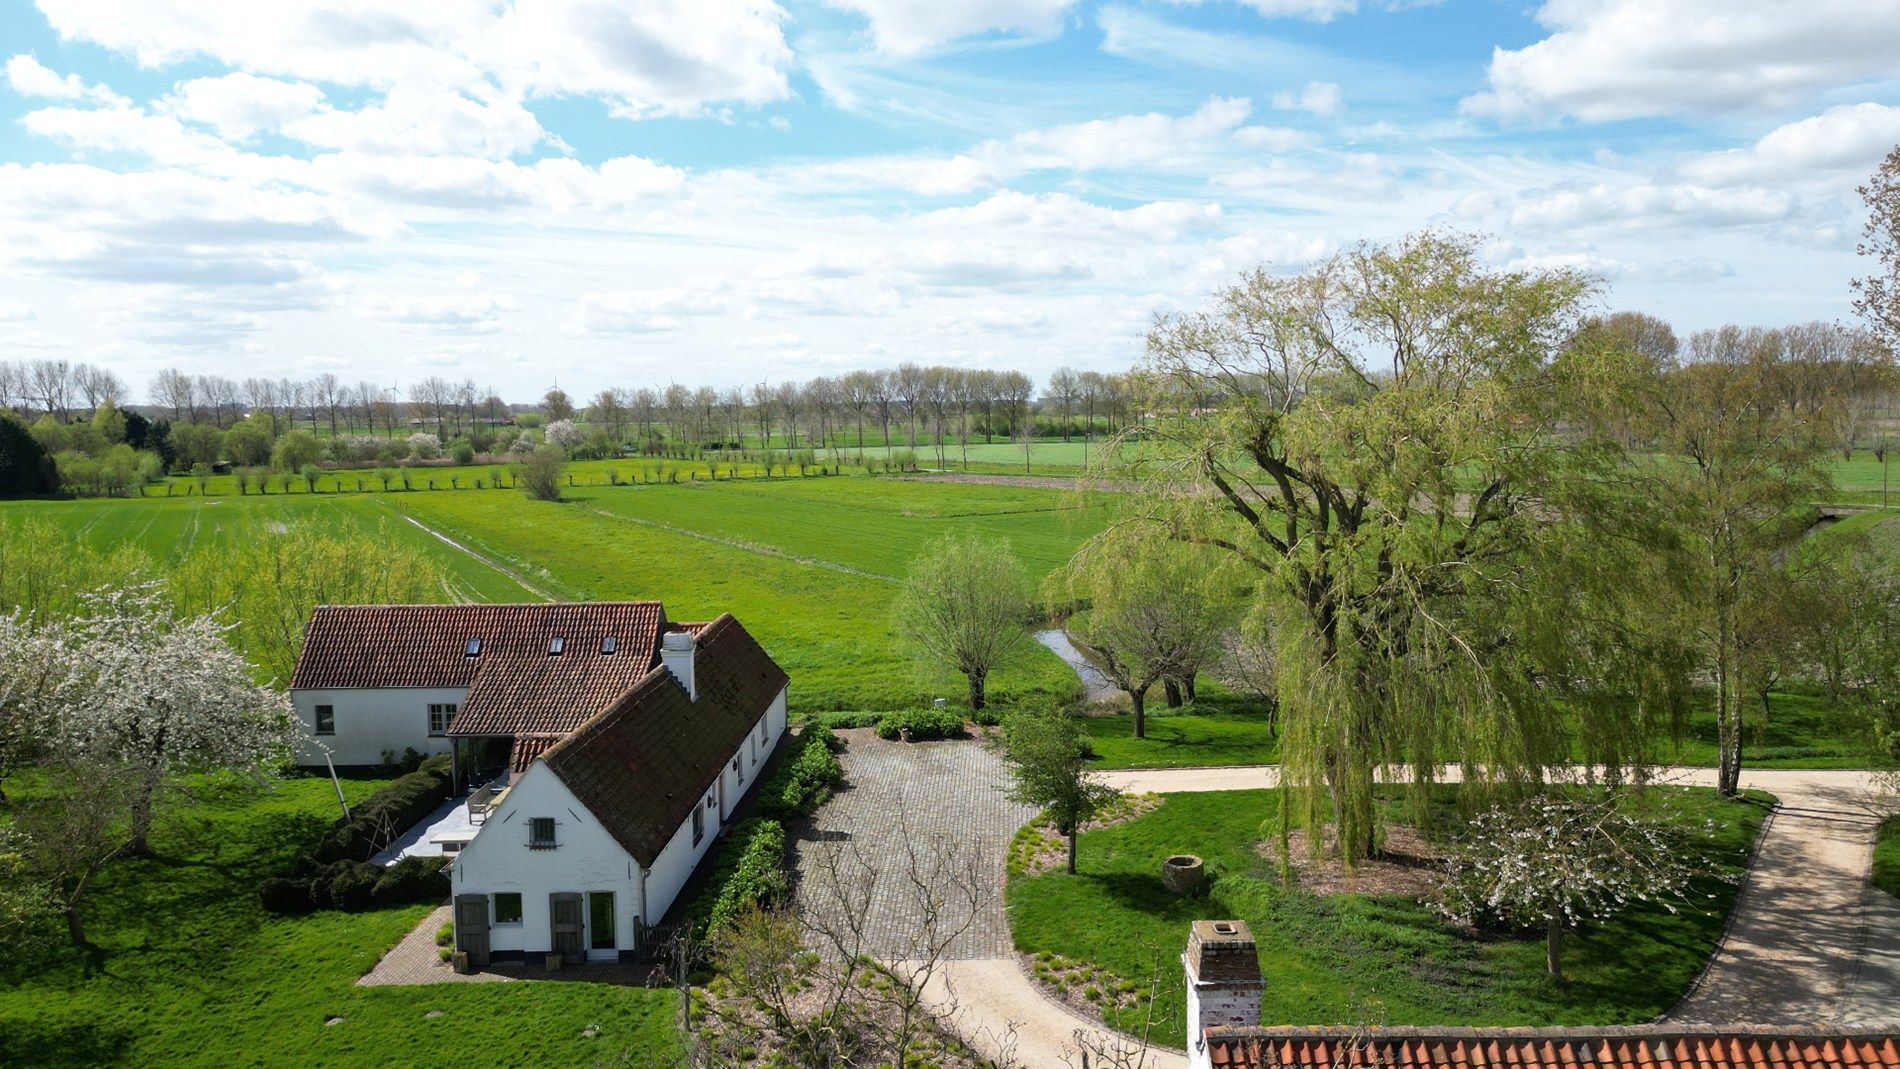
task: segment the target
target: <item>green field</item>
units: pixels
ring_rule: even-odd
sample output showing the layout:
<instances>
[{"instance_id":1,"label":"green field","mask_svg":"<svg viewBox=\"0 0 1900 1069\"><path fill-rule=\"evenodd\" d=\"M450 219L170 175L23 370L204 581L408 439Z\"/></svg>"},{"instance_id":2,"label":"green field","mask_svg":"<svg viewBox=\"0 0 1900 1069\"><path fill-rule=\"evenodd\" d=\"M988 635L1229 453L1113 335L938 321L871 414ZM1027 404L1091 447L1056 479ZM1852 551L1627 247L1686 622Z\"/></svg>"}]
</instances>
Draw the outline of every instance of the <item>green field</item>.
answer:
<instances>
[{"instance_id":1,"label":"green field","mask_svg":"<svg viewBox=\"0 0 1900 1069\"><path fill-rule=\"evenodd\" d=\"M1277 1024L1483 1026L1615 1024L1646 1022L1674 1005L1716 945L1738 885L1720 878L1738 875L1768 807L1767 796L1751 792L1742 801L1722 802L1712 789L1656 788L1649 795L1684 830L1712 820L1716 829L1698 844L1708 872L1674 914L1661 904L1642 905L1621 918L1573 932L1565 940L1565 982L1551 982L1544 970L1542 933L1468 935L1410 899L1344 894L1323 898L1280 882L1277 860L1254 849L1279 804L1276 790L1168 794L1158 809L1125 824L1085 833L1079 843L1079 874L1012 875L1007 889L1013 936L1018 950L1089 962L1145 990L1152 976L1160 981L1154 1011L1155 1041L1177 1047L1184 1043L1184 980L1177 956L1191 920L1234 917L1248 922L1258 943L1266 984L1261 1019ZM1212 881L1204 895L1176 896L1160 887L1162 859L1182 851L1200 855ZM1139 1012L1125 1009L1114 1020L1126 1029L1140 1026Z\"/></svg>"},{"instance_id":2,"label":"green field","mask_svg":"<svg viewBox=\"0 0 1900 1069\"><path fill-rule=\"evenodd\" d=\"M0 504L0 518L38 517L95 549L133 543L159 561L173 560L205 539L254 537L294 520L369 531L381 530L437 560L450 579L444 600L661 599L675 619L705 619L730 610L758 636L793 676L792 703L797 710L892 708L918 704L939 693L954 698L963 691L949 682L920 680L893 642L887 608L910 562L928 542L948 532L973 530L1008 539L1034 580L1066 561L1075 545L1098 529L1102 519L1062 491L979 485L949 485L857 476L579 488L562 503L534 502L515 490L39 501ZM997 676L991 689L999 701L1067 697L1079 690L1074 674L1053 655L1038 647Z\"/></svg>"},{"instance_id":3,"label":"green field","mask_svg":"<svg viewBox=\"0 0 1900 1069\"><path fill-rule=\"evenodd\" d=\"M0 503L0 519L15 521L30 518L52 523L78 543L103 551L130 543L161 563L175 561L195 547L212 540L254 538L293 522L310 522L337 531L383 532L407 546L424 551L442 568L449 582L443 601L536 601L533 594L502 572L452 548L409 522L381 497L277 496L221 499L85 499L70 501L17 501Z\"/></svg>"},{"instance_id":4,"label":"green field","mask_svg":"<svg viewBox=\"0 0 1900 1069\"><path fill-rule=\"evenodd\" d=\"M913 705L937 694L956 697L961 687L920 681L890 635L889 602L910 559L931 539L949 531L972 530L1008 537L1035 577L1056 566L1098 522L1058 492L983 486L947 487L894 480L837 478L765 483L588 489L561 503L534 502L506 493L414 495L391 500L395 507L491 560L500 561L555 597L578 599L658 598L676 619L703 619L731 610L792 675L791 704L797 710L892 708ZM1031 698L1066 698L1080 690L1074 673L1039 646L994 678L992 692L1000 703Z\"/></svg>"},{"instance_id":5,"label":"green field","mask_svg":"<svg viewBox=\"0 0 1900 1069\"><path fill-rule=\"evenodd\" d=\"M582 982L525 982L362 988L353 983L430 911L426 906L291 918L269 916L256 902L257 881L281 871L336 815L336 798L327 779L281 780L260 797L245 791L219 791L180 812L154 839L156 857L115 862L105 869L84 906L93 950L80 953L66 944L0 965L0 1065L331 1066L416 1066L463 1062L585 1066L612 1063L629 1050L648 1057L674 1046L672 991ZM346 792L359 801L381 783L347 779Z\"/></svg>"}]
</instances>

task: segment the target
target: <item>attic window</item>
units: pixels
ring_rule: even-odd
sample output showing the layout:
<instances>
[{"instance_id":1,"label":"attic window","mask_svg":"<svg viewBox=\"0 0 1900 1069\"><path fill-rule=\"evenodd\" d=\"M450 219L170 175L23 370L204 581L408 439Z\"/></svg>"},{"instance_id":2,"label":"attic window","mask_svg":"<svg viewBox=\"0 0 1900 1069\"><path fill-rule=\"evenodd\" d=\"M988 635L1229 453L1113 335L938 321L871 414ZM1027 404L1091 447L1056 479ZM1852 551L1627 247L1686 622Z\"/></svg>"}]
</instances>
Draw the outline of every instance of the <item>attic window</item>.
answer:
<instances>
[{"instance_id":1,"label":"attic window","mask_svg":"<svg viewBox=\"0 0 1900 1069\"><path fill-rule=\"evenodd\" d=\"M604 637L601 642L600 651L601 655L610 655L616 652L617 648L617 637L610 635Z\"/></svg>"},{"instance_id":2,"label":"attic window","mask_svg":"<svg viewBox=\"0 0 1900 1069\"><path fill-rule=\"evenodd\" d=\"M471 658L478 657L481 651L482 639L478 637L469 639L466 645L465 656Z\"/></svg>"},{"instance_id":3,"label":"attic window","mask_svg":"<svg viewBox=\"0 0 1900 1069\"><path fill-rule=\"evenodd\" d=\"M548 650L548 656L560 656L564 651L564 638L557 636L550 639Z\"/></svg>"}]
</instances>

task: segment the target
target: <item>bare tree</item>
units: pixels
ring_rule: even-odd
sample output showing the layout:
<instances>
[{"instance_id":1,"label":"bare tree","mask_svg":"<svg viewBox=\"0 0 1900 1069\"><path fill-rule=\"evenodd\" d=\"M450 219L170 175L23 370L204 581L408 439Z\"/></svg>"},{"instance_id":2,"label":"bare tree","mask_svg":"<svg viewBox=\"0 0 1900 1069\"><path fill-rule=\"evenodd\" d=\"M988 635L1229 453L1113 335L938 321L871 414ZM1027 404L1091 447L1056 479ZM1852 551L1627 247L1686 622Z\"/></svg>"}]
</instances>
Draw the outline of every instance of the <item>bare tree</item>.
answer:
<instances>
[{"instance_id":1,"label":"bare tree","mask_svg":"<svg viewBox=\"0 0 1900 1069\"><path fill-rule=\"evenodd\" d=\"M1051 373L1046 401L1055 405L1061 425L1062 438L1066 442L1070 440L1072 428L1070 422L1076 400L1080 393L1081 387L1079 376L1073 369L1065 366L1057 369Z\"/></svg>"},{"instance_id":2,"label":"bare tree","mask_svg":"<svg viewBox=\"0 0 1900 1069\"><path fill-rule=\"evenodd\" d=\"M1854 282L1856 311L1880 335L1889 351L1900 351L1900 145L1891 150L1867 184L1859 187L1858 192L1869 209L1869 217L1857 250L1861 255L1873 258L1878 265L1874 272Z\"/></svg>"}]
</instances>

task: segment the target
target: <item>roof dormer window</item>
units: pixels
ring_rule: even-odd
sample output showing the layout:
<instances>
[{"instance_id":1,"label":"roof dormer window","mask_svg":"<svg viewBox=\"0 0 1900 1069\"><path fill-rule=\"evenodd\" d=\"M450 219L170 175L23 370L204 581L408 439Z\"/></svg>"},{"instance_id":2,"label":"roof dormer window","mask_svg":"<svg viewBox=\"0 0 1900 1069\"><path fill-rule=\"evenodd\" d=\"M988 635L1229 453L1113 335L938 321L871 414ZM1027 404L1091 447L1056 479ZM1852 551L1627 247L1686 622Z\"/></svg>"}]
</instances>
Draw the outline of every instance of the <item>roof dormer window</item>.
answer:
<instances>
[{"instance_id":1,"label":"roof dormer window","mask_svg":"<svg viewBox=\"0 0 1900 1069\"><path fill-rule=\"evenodd\" d=\"M557 636L550 639L548 650L548 656L560 656L564 651L564 637Z\"/></svg>"},{"instance_id":2,"label":"roof dormer window","mask_svg":"<svg viewBox=\"0 0 1900 1069\"><path fill-rule=\"evenodd\" d=\"M604 637L601 642L600 651L601 655L611 655L615 653L617 649L617 637L610 635Z\"/></svg>"},{"instance_id":3,"label":"roof dormer window","mask_svg":"<svg viewBox=\"0 0 1900 1069\"><path fill-rule=\"evenodd\" d=\"M465 650L465 656L469 658L474 658L480 655L482 643L482 639L478 637L468 639Z\"/></svg>"}]
</instances>

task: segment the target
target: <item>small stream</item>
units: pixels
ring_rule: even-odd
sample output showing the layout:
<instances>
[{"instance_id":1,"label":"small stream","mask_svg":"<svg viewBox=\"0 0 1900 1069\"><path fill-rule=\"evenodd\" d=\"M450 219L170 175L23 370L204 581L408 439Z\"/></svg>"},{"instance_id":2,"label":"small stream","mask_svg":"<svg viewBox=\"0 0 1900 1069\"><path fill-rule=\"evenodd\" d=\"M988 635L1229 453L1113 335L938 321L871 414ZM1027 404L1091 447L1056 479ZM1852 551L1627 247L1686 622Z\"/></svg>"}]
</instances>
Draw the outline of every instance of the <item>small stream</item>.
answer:
<instances>
[{"instance_id":1,"label":"small stream","mask_svg":"<svg viewBox=\"0 0 1900 1069\"><path fill-rule=\"evenodd\" d=\"M1106 675L1076 647L1062 629L1049 629L1034 633L1035 639L1072 667L1083 682L1088 702L1093 703L1114 699L1121 693Z\"/></svg>"}]
</instances>

